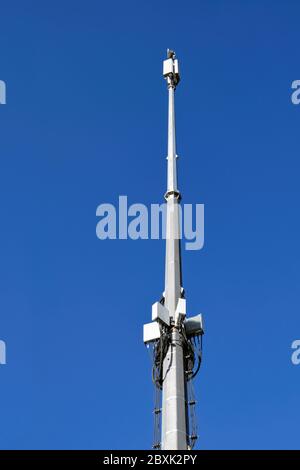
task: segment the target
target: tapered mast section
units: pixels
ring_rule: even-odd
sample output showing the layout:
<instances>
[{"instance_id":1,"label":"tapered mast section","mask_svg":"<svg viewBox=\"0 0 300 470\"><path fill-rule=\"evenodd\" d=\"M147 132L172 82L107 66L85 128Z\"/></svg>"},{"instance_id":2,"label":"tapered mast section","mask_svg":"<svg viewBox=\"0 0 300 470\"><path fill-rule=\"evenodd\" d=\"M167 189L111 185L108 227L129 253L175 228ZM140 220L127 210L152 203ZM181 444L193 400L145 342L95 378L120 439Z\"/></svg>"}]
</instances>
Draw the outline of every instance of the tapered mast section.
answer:
<instances>
[{"instance_id":1,"label":"tapered mast section","mask_svg":"<svg viewBox=\"0 0 300 470\"><path fill-rule=\"evenodd\" d=\"M175 116L175 91L177 83L178 83L174 76L170 74L167 76L168 90L169 95L168 114L168 157L167 155L168 163L168 174L167 189L170 193L174 192L178 193L177 170L176 161L177 157L176 150L176 139ZM167 62L173 60L174 59L168 59ZM175 67L174 62L173 63L173 68ZM179 63L176 61L177 65Z\"/></svg>"},{"instance_id":2,"label":"tapered mast section","mask_svg":"<svg viewBox=\"0 0 300 470\"><path fill-rule=\"evenodd\" d=\"M143 335L145 344L153 346L153 365L152 376L155 386L157 400L154 408L155 424L155 431L154 448L166 450L183 450L192 449L197 438L194 407L196 402L192 393L192 380L200 368L202 353L202 339L203 331L202 314L186 319L186 302L182 285L181 258L180 242L181 236L181 220L180 203L181 195L178 188L175 119L175 91L180 79L179 74L178 62L173 51L168 50L168 57L163 63L163 75L166 80L168 89L168 144L167 167L167 190L165 194L167 205L166 230L165 281L165 290L160 300L152 305L152 322L144 325Z\"/></svg>"},{"instance_id":3,"label":"tapered mast section","mask_svg":"<svg viewBox=\"0 0 300 470\"><path fill-rule=\"evenodd\" d=\"M167 167L167 190L165 197L167 204L166 244L165 286L165 305L168 309L171 317L176 321L175 314L178 300L181 296L181 292L182 288L181 283L182 275L181 270L180 247L180 209L179 204L181 196L178 189L177 172L176 136L175 119L175 89L180 80L179 75L178 61L175 57L175 53L168 50L168 58L164 62L164 68L163 73L168 85L168 144Z\"/></svg>"},{"instance_id":4,"label":"tapered mast section","mask_svg":"<svg viewBox=\"0 0 300 470\"><path fill-rule=\"evenodd\" d=\"M177 308L182 291L181 276L180 227L179 209L180 195L178 188L175 119L175 105L174 100L175 90L179 80L178 62L173 51L168 51L168 57L164 64L164 74L168 87L168 125L167 190L165 197L167 204L166 239L165 282L165 298L164 305L168 309L170 318L170 342L166 356L163 363L163 371L164 377L162 403L162 449L179 449L186 450L188 437L186 414L186 382L184 366L183 345L180 329L183 318Z\"/></svg>"}]
</instances>

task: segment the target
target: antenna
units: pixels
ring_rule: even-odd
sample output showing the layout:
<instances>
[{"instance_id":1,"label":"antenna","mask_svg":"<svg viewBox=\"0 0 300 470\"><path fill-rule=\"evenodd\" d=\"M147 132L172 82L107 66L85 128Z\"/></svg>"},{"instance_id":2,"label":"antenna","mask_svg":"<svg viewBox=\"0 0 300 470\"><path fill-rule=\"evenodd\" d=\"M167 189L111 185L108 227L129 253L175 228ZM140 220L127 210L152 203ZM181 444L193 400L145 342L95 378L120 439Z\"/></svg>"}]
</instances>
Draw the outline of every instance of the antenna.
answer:
<instances>
[{"instance_id":1,"label":"antenna","mask_svg":"<svg viewBox=\"0 0 300 470\"><path fill-rule=\"evenodd\" d=\"M174 51L167 48L167 59L163 61L163 76L166 80L168 89L168 144L167 167L167 190L164 196L167 204L166 248L165 265L165 289L161 300L152 305L152 322L144 325L144 343L153 347L153 379L157 394L154 413L157 428L155 434L159 436L160 440L154 443L153 447L165 450L183 450L192 449L197 438L194 407L196 402L193 393L192 380L200 368L202 357L202 335L204 335L202 314L186 319L186 301L182 281L180 241L180 227L179 206L181 198L177 180L177 163L175 125L175 113L174 92L180 80L178 60Z\"/></svg>"}]
</instances>

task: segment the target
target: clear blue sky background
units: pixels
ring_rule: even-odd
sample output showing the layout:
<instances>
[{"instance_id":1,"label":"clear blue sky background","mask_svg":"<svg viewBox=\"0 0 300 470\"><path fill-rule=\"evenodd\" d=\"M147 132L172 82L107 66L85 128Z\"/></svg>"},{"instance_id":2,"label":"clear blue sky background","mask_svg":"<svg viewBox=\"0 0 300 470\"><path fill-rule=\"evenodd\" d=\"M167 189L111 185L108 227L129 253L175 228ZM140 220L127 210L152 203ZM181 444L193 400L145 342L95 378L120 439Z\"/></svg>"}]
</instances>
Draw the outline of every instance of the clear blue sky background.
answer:
<instances>
[{"instance_id":1,"label":"clear blue sky background","mask_svg":"<svg viewBox=\"0 0 300 470\"><path fill-rule=\"evenodd\" d=\"M0 366L0 447L5 449L52 448L112 448L151 448L153 395L148 354L142 343L142 324L151 320L151 305L163 291L164 241L101 241L96 238L96 207L103 202L117 203L119 194L128 195L129 202L160 203L166 187L166 149L167 89L160 73L167 46L175 49L181 62L182 82L177 92L177 132L180 161L180 186L186 203L205 203L205 249L195 252L183 252L184 283L190 315L203 311L206 322L203 369L196 381L200 435L198 449L259 448L299 448L299 402L300 368L291 364L291 342L300 338L299 209L299 138L300 108L291 104L291 81L299 79L300 5L296 0L152 2L130 1L7 1L1 3L0 78L7 83L7 106L0 106L1 261L0 266L0 338L7 342L7 366Z\"/></svg>"}]
</instances>

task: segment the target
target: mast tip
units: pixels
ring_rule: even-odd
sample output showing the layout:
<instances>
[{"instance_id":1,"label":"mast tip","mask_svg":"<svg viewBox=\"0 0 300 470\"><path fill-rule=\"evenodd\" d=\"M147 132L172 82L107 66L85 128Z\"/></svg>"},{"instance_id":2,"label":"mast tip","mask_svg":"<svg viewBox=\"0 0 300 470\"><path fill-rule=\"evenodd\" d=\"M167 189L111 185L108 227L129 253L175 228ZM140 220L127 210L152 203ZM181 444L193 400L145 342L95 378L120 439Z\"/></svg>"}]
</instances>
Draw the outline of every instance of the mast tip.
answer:
<instances>
[{"instance_id":1,"label":"mast tip","mask_svg":"<svg viewBox=\"0 0 300 470\"><path fill-rule=\"evenodd\" d=\"M171 59L175 59L176 54L174 53L176 52L168 48L167 51L167 55L168 59L173 58Z\"/></svg>"}]
</instances>

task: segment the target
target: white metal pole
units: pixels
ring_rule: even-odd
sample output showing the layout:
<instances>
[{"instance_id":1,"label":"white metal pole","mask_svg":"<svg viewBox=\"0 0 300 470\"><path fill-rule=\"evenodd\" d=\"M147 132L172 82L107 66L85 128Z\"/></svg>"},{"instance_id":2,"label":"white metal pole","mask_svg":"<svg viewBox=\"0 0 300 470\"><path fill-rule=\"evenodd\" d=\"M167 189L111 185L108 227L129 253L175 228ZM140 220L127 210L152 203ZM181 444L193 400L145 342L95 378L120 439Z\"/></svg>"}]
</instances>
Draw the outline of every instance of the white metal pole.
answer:
<instances>
[{"instance_id":1,"label":"white metal pole","mask_svg":"<svg viewBox=\"0 0 300 470\"><path fill-rule=\"evenodd\" d=\"M171 320L171 340L163 365L163 386L162 409L162 450L187 450L186 391L186 386L182 340L180 329L180 319L177 315L176 310L182 289L181 280L180 225L179 209L180 195L177 185L177 164L175 126L174 92L178 81L175 74L174 54L168 59L173 61L173 71L167 77L169 96L168 121L168 183L165 197L167 201L166 252L165 281L165 306L168 310Z\"/></svg>"}]
</instances>

